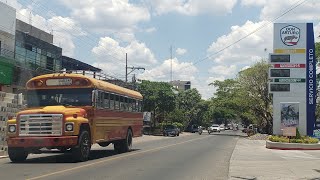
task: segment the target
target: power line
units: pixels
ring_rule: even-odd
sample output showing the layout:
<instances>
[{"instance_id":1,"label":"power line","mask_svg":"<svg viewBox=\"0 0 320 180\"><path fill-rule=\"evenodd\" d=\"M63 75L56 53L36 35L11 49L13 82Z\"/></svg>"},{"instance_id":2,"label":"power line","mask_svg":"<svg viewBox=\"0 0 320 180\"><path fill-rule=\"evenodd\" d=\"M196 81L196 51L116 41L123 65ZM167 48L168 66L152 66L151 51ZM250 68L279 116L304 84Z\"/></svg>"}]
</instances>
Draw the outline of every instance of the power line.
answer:
<instances>
[{"instance_id":1,"label":"power line","mask_svg":"<svg viewBox=\"0 0 320 180\"><path fill-rule=\"evenodd\" d=\"M42 5L37 2L33 1L35 0L30 0L32 3L38 5L36 6L40 8L44 11L40 11L43 13L45 12L45 13L57 18L64 24L68 26L70 25L63 19L58 16L54 15L49 9ZM70 34L75 38L78 39L82 39L72 33L68 32L70 31L62 27L59 27L62 29L66 32ZM123 62L121 63L124 63L124 59L119 58L114 56L109 53L105 53L109 56L119 60ZM87 37L86 39L90 40L92 42L91 45L96 46L96 42L91 38ZM93 36L92 34L87 34L87 35L97 39L99 39L101 38L97 36ZM107 52L111 50L104 47L101 48L105 49ZM82 32L78 29L77 28L77 33L81 34ZM33 10L28 7L26 7L28 10L32 12L32 11ZM81 29L83 29L87 31L85 28L81 27ZM84 44L86 44L88 43L86 40ZM119 53L119 51L115 51L113 52ZM54 23L53 23L53 25L58 25ZM122 53L121 51L120 53ZM74 28L73 29L74 31Z\"/></svg>"},{"instance_id":2,"label":"power line","mask_svg":"<svg viewBox=\"0 0 320 180\"><path fill-rule=\"evenodd\" d=\"M253 34L266 27L270 25L270 24L284 16L298 7L307 1L308 0L302 0L304 1L299 0L297 1L285 11L283 13L272 20L266 23L265 23L259 27L248 34L235 41L228 45L224 47L210 55L198 60L191 64L181 68L180 70L182 70L192 66L192 65L196 65L218 54L229 48L245 39ZM168 74L170 73L166 74L164 75L170 75ZM151 77L155 77L153 76L151 75Z\"/></svg>"}]
</instances>

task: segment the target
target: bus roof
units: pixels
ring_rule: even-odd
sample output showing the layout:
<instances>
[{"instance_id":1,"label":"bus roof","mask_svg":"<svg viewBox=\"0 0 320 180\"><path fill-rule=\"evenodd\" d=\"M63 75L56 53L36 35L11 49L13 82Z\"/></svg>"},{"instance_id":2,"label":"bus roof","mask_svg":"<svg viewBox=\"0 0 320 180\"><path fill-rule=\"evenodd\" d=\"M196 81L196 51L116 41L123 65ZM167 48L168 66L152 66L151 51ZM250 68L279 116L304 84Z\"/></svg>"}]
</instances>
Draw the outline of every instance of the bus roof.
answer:
<instances>
[{"instance_id":1,"label":"bus roof","mask_svg":"<svg viewBox=\"0 0 320 180\"><path fill-rule=\"evenodd\" d=\"M139 99L143 98L141 94L139 92L132 90L104 81L89 77L85 76L81 74L58 73L57 73L53 74L47 74L38 76L31 79L27 82L27 89L55 89L58 87L56 86L53 87L49 86L36 88L32 87L29 87L28 84L33 81L41 80L54 79L60 79L69 78L74 79L72 78L79 79L86 79L90 82L90 86L84 86L87 88L95 88L97 89L115 93L135 98ZM69 88L66 86L60 86L64 88ZM71 87L75 88L75 85ZM80 87L77 88L81 88L81 85Z\"/></svg>"}]
</instances>

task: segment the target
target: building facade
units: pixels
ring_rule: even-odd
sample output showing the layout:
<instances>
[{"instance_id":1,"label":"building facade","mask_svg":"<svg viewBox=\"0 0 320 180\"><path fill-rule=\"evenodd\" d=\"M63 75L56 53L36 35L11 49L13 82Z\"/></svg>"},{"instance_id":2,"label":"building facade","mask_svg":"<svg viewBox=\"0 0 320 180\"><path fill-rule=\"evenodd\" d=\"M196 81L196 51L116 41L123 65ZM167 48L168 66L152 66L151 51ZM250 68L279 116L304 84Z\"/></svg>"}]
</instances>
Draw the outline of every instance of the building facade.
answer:
<instances>
[{"instance_id":1,"label":"building facade","mask_svg":"<svg viewBox=\"0 0 320 180\"><path fill-rule=\"evenodd\" d=\"M12 84L13 68L14 68L13 64L14 60L14 51L15 37L16 17L16 13L15 9L5 4L0 2L0 23L1 21L0 30L0 91L3 84L4 85L8 85Z\"/></svg>"},{"instance_id":2,"label":"building facade","mask_svg":"<svg viewBox=\"0 0 320 180\"><path fill-rule=\"evenodd\" d=\"M50 34L31 25L17 19L16 18L16 10L4 3L0 2L0 50L0 91L12 93L17 93L24 89L25 83L31 78L40 74L56 72L62 69L62 48L53 45L53 35Z\"/></svg>"},{"instance_id":3,"label":"building facade","mask_svg":"<svg viewBox=\"0 0 320 180\"><path fill-rule=\"evenodd\" d=\"M176 81L171 81L170 83L172 86L178 90L183 91L191 89L191 83L190 81L186 81L174 80Z\"/></svg>"}]
</instances>

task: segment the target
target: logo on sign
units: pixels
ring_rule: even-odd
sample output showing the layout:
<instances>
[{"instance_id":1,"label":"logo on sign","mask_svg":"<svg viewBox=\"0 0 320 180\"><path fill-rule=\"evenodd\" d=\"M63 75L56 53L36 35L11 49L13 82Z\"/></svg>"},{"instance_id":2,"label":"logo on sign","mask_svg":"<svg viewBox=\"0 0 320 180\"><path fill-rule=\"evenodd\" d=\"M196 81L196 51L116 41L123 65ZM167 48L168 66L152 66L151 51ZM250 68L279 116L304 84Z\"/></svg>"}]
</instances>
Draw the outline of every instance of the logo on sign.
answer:
<instances>
[{"instance_id":1,"label":"logo on sign","mask_svg":"<svg viewBox=\"0 0 320 180\"><path fill-rule=\"evenodd\" d=\"M289 25L285 27L280 30L280 36L283 43L288 46L292 46L297 45L298 42L300 38L300 29L294 26L290 25Z\"/></svg>"}]
</instances>

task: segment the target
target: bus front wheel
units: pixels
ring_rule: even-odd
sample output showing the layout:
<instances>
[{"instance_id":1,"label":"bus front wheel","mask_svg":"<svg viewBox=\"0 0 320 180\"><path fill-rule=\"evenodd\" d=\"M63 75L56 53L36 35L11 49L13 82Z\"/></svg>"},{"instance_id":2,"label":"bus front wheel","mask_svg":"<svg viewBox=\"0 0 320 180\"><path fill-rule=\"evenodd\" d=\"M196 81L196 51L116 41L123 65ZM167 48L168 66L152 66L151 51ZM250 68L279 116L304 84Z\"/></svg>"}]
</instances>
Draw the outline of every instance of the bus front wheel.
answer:
<instances>
[{"instance_id":1,"label":"bus front wheel","mask_svg":"<svg viewBox=\"0 0 320 180\"><path fill-rule=\"evenodd\" d=\"M22 162L26 160L28 155L28 153L25 149L24 151L24 148L17 148L9 147L8 150L8 154L11 161L15 163L18 162Z\"/></svg>"},{"instance_id":2,"label":"bus front wheel","mask_svg":"<svg viewBox=\"0 0 320 180\"><path fill-rule=\"evenodd\" d=\"M126 139L120 140L116 142L114 142L114 150L118 153L124 153L130 151L132 147L132 136L133 138L132 130L130 129L128 129Z\"/></svg>"},{"instance_id":3,"label":"bus front wheel","mask_svg":"<svg viewBox=\"0 0 320 180\"><path fill-rule=\"evenodd\" d=\"M81 131L78 141L78 145L76 147L72 148L72 155L74 160L77 161L84 162L82 161L87 161L89 157L91 146L91 142L89 132L86 130L82 130L84 131Z\"/></svg>"}]
</instances>

